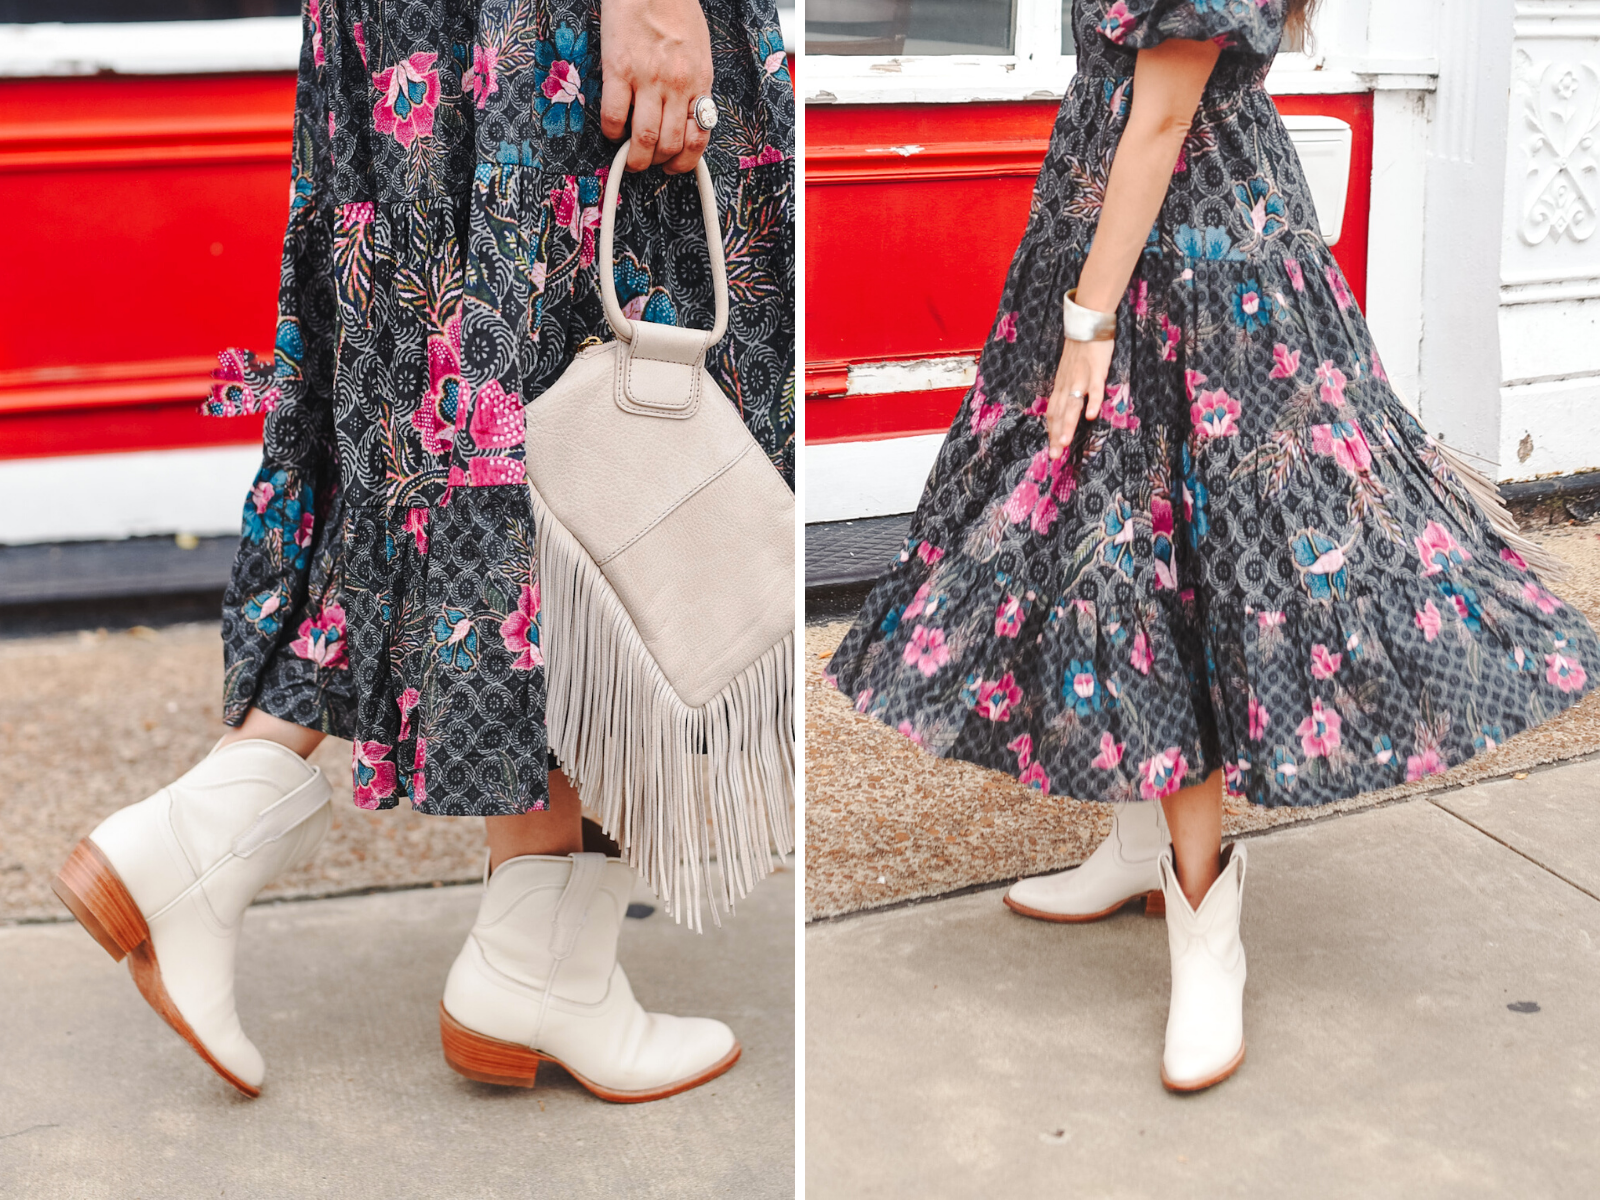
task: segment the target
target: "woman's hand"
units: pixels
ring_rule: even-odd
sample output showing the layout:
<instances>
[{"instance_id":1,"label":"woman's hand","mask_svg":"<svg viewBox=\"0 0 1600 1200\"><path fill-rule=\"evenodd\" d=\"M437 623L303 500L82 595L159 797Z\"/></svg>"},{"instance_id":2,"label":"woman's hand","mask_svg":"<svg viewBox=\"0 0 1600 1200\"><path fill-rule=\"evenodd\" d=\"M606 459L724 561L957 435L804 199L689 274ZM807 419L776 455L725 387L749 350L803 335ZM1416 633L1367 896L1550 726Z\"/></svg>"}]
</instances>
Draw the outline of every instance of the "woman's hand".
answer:
<instances>
[{"instance_id":1,"label":"woman's hand","mask_svg":"<svg viewBox=\"0 0 1600 1200\"><path fill-rule=\"evenodd\" d=\"M636 172L664 162L668 174L692 171L708 145L708 135L690 115L691 101L712 91L713 71L709 29L698 0L601 0L602 77L601 128L607 139L621 141L632 108L632 141L626 169Z\"/></svg>"},{"instance_id":2,"label":"woman's hand","mask_svg":"<svg viewBox=\"0 0 1600 1200\"><path fill-rule=\"evenodd\" d=\"M1081 419L1096 420L1104 398L1105 384L1115 343L1111 340L1084 342L1065 339L1046 413L1046 426L1049 437L1048 458L1057 460L1071 443Z\"/></svg>"}]
</instances>

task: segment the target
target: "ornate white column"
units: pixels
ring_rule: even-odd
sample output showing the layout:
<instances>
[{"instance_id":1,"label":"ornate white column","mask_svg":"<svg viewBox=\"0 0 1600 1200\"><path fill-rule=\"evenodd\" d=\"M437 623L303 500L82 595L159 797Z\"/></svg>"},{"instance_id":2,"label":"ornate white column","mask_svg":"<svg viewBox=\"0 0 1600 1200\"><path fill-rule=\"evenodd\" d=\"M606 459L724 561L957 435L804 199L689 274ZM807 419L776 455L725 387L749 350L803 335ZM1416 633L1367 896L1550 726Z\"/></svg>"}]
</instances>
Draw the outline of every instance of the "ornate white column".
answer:
<instances>
[{"instance_id":1,"label":"ornate white column","mask_svg":"<svg viewBox=\"0 0 1600 1200\"><path fill-rule=\"evenodd\" d=\"M1497 456L1501 480L1600 470L1600 195L1600 3L1595 0L1520 0L1515 5L1500 252L1499 326L1501 415Z\"/></svg>"}]
</instances>

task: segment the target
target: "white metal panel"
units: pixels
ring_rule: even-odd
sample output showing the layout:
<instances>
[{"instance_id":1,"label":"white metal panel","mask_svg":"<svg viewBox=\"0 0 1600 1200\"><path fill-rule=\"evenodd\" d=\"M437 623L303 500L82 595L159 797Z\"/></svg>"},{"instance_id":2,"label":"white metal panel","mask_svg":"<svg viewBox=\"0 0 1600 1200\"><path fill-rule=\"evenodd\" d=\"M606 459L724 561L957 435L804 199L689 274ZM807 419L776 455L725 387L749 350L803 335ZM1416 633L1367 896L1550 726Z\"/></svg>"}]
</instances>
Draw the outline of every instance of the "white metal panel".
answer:
<instances>
[{"instance_id":1,"label":"white metal panel","mask_svg":"<svg viewBox=\"0 0 1600 1200\"><path fill-rule=\"evenodd\" d=\"M1347 198L1353 140L1353 131L1347 123L1336 118L1313 115L1287 115L1283 119L1291 137L1311 191L1324 239L1331 246L1340 239Z\"/></svg>"},{"instance_id":2,"label":"white metal panel","mask_svg":"<svg viewBox=\"0 0 1600 1200\"><path fill-rule=\"evenodd\" d=\"M915 508L944 439L943 433L872 441L805 446L805 521L812 523L912 512Z\"/></svg>"},{"instance_id":3,"label":"white metal panel","mask_svg":"<svg viewBox=\"0 0 1600 1200\"><path fill-rule=\"evenodd\" d=\"M0 76L41 76L90 75L106 72L125 74L205 74L259 71L296 71L302 42L302 25L299 17L267 17L239 19L108 23L0 24Z\"/></svg>"},{"instance_id":4,"label":"white metal panel","mask_svg":"<svg viewBox=\"0 0 1600 1200\"><path fill-rule=\"evenodd\" d=\"M244 501L262 457L259 446L243 446L58 457L0 461L0 544L106 539L183 532L209 536L239 532Z\"/></svg>"}]
</instances>

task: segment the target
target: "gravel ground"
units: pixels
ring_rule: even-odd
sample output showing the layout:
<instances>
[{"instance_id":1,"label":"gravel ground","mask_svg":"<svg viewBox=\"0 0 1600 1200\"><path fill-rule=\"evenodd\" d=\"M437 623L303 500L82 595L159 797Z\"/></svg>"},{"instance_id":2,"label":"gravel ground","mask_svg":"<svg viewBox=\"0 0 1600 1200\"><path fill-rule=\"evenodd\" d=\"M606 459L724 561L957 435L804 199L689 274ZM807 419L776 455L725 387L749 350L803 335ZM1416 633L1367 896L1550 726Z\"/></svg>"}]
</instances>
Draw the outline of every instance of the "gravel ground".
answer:
<instances>
[{"instance_id":1,"label":"gravel ground","mask_svg":"<svg viewBox=\"0 0 1600 1200\"><path fill-rule=\"evenodd\" d=\"M1010 776L962 762L933 758L893 731L854 712L850 704L820 680L824 663L849 628L846 621L807 627L805 669L806 917L817 919L1060 869L1080 863L1110 829L1109 808L1023 788ZM1224 832L1235 834L1324 817L1408 796L1439 791L1600 750L1600 692L1555 719L1434 779L1370 794L1317 809L1263 808L1243 803L1228 805ZM1600 533L1593 524L1544 531L1537 535L1569 564L1570 574L1558 590L1600 628Z\"/></svg>"},{"instance_id":2,"label":"gravel ground","mask_svg":"<svg viewBox=\"0 0 1600 1200\"><path fill-rule=\"evenodd\" d=\"M215 622L111 633L102 631L0 641L0 887L0 921L66 917L66 911L50 890L50 880L77 840L110 812L150 794L194 765L224 731L219 714L223 658ZM376 814L355 808L350 800L350 743L329 738L312 758L330 777L335 791L333 828L310 864L270 885L263 898L321 896L360 889L470 880L481 872L482 823L475 819L427 817L402 808Z\"/></svg>"}]
</instances>

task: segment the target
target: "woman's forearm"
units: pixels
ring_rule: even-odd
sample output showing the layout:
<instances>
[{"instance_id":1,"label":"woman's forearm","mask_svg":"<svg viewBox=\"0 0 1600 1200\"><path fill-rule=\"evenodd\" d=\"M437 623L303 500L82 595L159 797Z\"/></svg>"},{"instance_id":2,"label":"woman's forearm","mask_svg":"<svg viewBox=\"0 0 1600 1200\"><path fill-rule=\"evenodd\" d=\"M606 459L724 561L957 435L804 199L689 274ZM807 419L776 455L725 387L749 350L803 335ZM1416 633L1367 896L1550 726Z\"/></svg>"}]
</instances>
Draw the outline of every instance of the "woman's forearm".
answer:
<instances>
[{"instance_id":1,"label":"woman's forearm","mask_svg":"<svg viewBox=\"0 0 1600 1200\"><path fill-rule=\"evenodd\" d=\"M1171 40L1140 52L1135 66L1132 107L1111 168L1093 244L1080 277L1076 299L1083 307L1104 312L1115 311L1162 205L1191 120L1220 51L1213 42Z\"/></svg>"}]
</instances>

